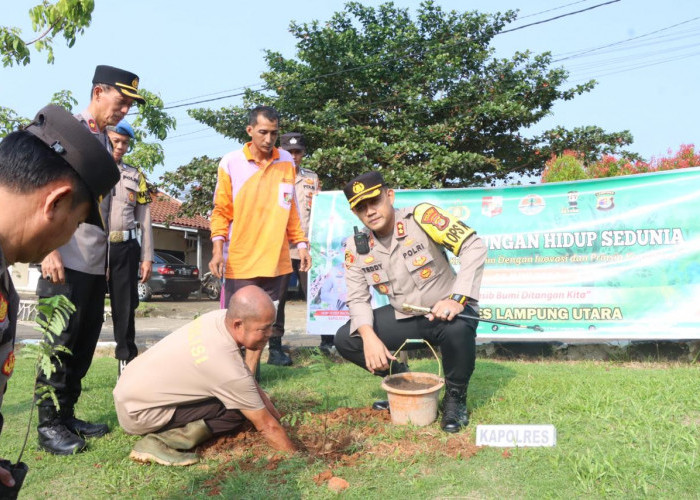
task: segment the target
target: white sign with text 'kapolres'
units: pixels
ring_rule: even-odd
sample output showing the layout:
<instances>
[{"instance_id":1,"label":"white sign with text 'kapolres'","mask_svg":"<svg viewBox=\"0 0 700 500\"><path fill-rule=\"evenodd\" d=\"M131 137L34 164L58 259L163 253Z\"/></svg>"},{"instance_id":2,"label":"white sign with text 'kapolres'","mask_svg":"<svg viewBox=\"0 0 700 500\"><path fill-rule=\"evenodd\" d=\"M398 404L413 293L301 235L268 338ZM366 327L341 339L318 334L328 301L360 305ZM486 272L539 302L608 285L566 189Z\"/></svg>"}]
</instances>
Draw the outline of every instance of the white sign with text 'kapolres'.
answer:
<instances>
[{"instance_id":1,"label":"white sign with text 'kapolres'","mask_svg":"<svg viewBox=\"0 0 700 500\"><path fill-rule=\"evenodd\" d=\"M556 428L552 425L478 425L476 431L477 435L476 446L507 447L552 447L556 445Z\"/></svg>"}]
</instances>

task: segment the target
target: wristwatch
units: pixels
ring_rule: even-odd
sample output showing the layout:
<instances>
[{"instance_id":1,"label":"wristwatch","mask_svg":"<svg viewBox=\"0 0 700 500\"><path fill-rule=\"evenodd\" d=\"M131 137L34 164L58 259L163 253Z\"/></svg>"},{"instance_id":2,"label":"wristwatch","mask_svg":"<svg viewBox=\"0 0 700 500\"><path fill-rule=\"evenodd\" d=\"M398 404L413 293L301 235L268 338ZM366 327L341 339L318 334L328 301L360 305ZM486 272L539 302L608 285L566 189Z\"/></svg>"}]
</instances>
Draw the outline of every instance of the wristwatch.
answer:
<instances>
[{"instance_id":1,"label":"wristwatch","mask_svg":"<svg viewBox=\"0 0 700 500\"><path fill-rule=\"evenodd\" d=\"M460 294L452 293L448 298L457 302L461 304L461 305L465 305L467 303L468 297Z\"/></svg>"}]
</instances>

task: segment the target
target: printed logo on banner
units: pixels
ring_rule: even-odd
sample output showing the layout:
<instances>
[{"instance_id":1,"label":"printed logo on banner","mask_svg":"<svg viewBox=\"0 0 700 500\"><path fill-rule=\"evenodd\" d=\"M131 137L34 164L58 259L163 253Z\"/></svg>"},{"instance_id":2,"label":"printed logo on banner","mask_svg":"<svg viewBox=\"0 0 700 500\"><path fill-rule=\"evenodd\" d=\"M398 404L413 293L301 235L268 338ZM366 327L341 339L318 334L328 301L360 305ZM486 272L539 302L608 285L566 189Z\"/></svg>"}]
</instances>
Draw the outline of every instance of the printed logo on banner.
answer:
<instances>
[{"instance_id":1,"label":"printed logo on banner","mask_svg":"<svg viewBox=\"0 0 700 500\"><path fill-rule=\"evenodd\" d=\"M561 213L566 215L571 214L575 214L579 212L578 203L579 194L578 191L569 191L567 194L568 202L568 206L561 209Z\"/></svg>"},{"instance_id":2,"label":"printed logo on banner","mask_svg":"<svg viewBox=\"0 0 700 500\"><path fill-rule=\"evenodd\" d=\"M594 193L597 199L596 204L596 209L603 211L611 210L615 207L614 200L615 191L601 191Z\"/></svg>"},{"instance_id":3,"label":"printed logo on banner","mask_svg":"<svg viewBox=\"0 0 700 500\"><path fill-rule=\"evenodd\" d=\"M486 196L482 198L482 209L481 211L482 215L489 217L494 217L502 214L502 210L503 200L502 196Z\"/></svg>"},{"instance_id":4,"label":"printed logo on banner","mask_svg":"<svg viewBox=\"0 0 700 500\"><path fill-rule=\"evenodd\" d=\"M537 195L527 195L520 200L519 207L520 212L526 215L536 215L540 213L545 207L545 200L541 196Z\"/></svg>"}]
</instances>

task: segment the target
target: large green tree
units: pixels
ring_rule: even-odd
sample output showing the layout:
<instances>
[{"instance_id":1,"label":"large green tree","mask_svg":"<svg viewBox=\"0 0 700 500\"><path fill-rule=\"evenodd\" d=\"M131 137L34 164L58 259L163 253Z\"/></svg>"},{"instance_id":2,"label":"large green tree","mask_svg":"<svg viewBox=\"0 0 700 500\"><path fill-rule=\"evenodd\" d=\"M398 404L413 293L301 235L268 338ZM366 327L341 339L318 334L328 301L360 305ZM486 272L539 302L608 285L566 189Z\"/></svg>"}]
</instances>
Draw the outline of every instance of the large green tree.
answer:
<instances>
[{"instance_id":1,"label":"large green tree","mask_svg":"<svg viewBox=\"0 0 700 500\"><path fill-rule=\"evenodd\" d=\"M282 113L282 130L304 132L311 154L305 164L319 173L326 188L337 188L353 177L369 169L381 169L388 181L403 188L422 188L484 185L540 172L550 155L579 144L592 147L595 152L616 152L633 140L629 132L607 133L596 127L584 127L568 131L560 128L530 137L522 132L548 115L556 102L570 100L594 87L595 81L567 87L567 70L552 66L550 53L517 52L508 58L495 58L491 42L516 17L516 13L445 12L431 1L425 1L412 19L408 11L387 3L375 8L350 1L327 22L291 23L290 29L296 40L296 58L286 58L276 51L266 51L267 70L261 75L266 85L260 90L246 90L241 107L190 110L190 115L226 136L245 142L246 110L258 104L272 105ZM167 184L203 188L216 173L215 162L198 160L166 178ZM195 206L194 211L206 212L206 206Z\"/></svg>"},{"instance_id":2,"label":"large green tree","mask_svg":"<svg viewBox=\"0 0 700 500\"><path fill-rule=\"evenodd\" d=\"M56 37L62 36L69 47L73 46L78 35L82 34L91 21L94 8L94 0L59 0L53 3L46 0L31 8L28 13L32 24L33 35L26 39L18 27L8 26L0 26L0 55L4 67L19 65L28 65L31 60L31 49L46 53L48 63L54 63L53 47ZM25 123L27 119L20 116L11 108L0 106L0 138ZM54 95L53 101L65 105L67 101L62 96L63 92ZM69 101L73 98L68 93Z\"/></svg>"},{"instance_id":3,"label":"large green tree","mask_svg":"<svg viewBox=\"0 0 700 500\"><path fill-rule=\"evenodd\" d=\"M53 3L46 0L28 10L32 24L33 34L31 39L25 39L20 29L16 27L0 26L0 55L4 66L25 65L31 63L31 47L37 52L46 52L48 64L54 62L53 46L56 37L62 36L69 47L73 46L78 35L82 34L91 22L94 8L94 0L59 0ZM160 141L164 140L176 124L175 120L164 111L162 98L153 93L141 88L140 93L145 97L146 104L138 107L137 114L133 121L136 137L132 151L124 160L138 166L150 173L154 167L164 162L164 152L160 143L146 141L151 136ZM12 109L0 105L0 137L28 123L31 119L19 115ZM77 102L70 91L63 90L55 93L50 102L63 106L71 112Z\"/></svg>"}]
</instances>

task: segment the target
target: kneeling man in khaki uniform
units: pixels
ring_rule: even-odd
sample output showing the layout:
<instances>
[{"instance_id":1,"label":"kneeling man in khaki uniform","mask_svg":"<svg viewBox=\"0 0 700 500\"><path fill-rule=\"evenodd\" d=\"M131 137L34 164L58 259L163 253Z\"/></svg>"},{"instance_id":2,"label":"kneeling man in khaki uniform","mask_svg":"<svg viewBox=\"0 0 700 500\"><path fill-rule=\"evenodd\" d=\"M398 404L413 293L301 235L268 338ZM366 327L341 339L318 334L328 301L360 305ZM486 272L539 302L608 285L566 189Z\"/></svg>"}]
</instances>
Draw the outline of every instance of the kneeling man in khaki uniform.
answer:
<instances>
[{"instance_id":1,"label":"kneeling man in khaki uniform","mask_svg":"<svg viewBox=\"0 0 700 500\"><path fill-rule=\"evenodd\" d=\"M214 436L238 430L246 421L250 421L275 450L295 451L295 447L279 423L280 416L245 364L239 347L253 351L263 349L270 337L276 313L273 303L263 290L255 286L247 286L233 294L227 310L218 310L205 314L166 337L126 366L113 392L119 423L127 433L146 436L135 444L130 458L142 462L154 462L166 465L189 465L200 461L196 453L186 452Z\"/></svg>"}]
</instances>

